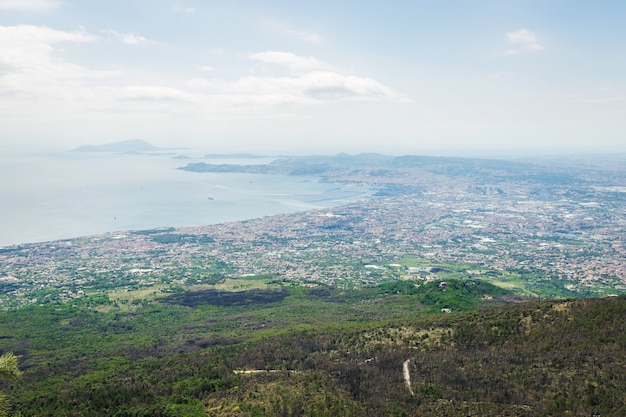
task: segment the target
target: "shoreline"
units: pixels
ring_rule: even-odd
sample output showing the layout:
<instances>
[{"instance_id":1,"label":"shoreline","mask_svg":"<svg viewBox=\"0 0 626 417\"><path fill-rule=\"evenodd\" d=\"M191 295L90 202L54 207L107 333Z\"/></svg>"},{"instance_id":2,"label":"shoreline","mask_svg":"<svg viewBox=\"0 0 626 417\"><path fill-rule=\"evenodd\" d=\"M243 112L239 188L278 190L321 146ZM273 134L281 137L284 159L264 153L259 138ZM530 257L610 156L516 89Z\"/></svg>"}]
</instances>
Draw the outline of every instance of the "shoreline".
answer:
<instances>
[{"instance_id":1,"label":"shoreline","mask_svg":"<svg viewBox=\"0 0 626 417\"><path fill-rule=\"evenodd\" d=\"M129 234L150 231L170 231L175 232L184 229L188 229L199 228L231 223L236 223L257 220L270 217L315 211L341 207L355 202L361 200L374 198L374 194L370 191L364 191L352 192L346 196L302 201L306 204L325 202L335 202L339 201L341 203L334 205L326 205L323 207L311 207L302 209L282 211L264 215L248 217L212 222L208 222L197 224L159 225L152 227L124 228L120 229L98 231L93 233L80 234L72 236L45 238L15 243L0 243L0 252L5 252L31 245L49 244L53 244L57 242L66 242L84 239L91 239L100 237L105 238L114 238L117 236L122 237ZM330 191L340 190L336 188Z\"/></svg>"}]
</instances>

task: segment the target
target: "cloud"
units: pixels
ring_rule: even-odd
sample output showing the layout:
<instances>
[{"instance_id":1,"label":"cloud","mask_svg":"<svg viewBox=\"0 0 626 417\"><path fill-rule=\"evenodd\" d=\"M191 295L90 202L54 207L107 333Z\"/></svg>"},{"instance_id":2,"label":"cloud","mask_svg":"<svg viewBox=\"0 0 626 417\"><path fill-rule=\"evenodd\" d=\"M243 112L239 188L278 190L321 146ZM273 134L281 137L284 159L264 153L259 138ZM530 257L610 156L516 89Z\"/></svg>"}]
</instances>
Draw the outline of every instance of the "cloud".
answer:
<instances>
[{"instance_id":1,"label":"cloud","mask_svg":"<svg viewBox=\"0 0 626 417\"><path fill-rule=\"evenodd\" d=\"M542 50L544 47L537 35L528 29L522 29L515 31L506 33L507 41L511 47L505 51L506 54L511 55L516 55L524 53Z\"/></svg>"},{"instance_id":2,"label":"cloud","mask_svg":"<svg viewBox=\"0 0 626 417\"><path fill-rule=\"evenodd\" d=\"M73 75L77 73L78 67L64 62L53 55L55 49L54 44L67 42L76 43L95 42L98 38L81 30L70 32L56 30L43 26L19 25L17 26L0 26L0 64L7 67L14 72L22 73L27 72L31 74L51 73L55 72L61 75L71 66Z\"/></svg>"},{"instance_id":3,"label":"cloud","mask_svg":"<svg viewBox=\"0 0 626 417\"><path fill-rule=\"evenodd\" d=\"M249 59L266 63L282 66L292 71L292 75L279 77L275 76L248 76L231 83L215 82L208 81L207 87L216 89L225 94L235 94L241 97L245 97L248 102L259 100L266 103L287 104L321 104L328 101L347 100L375 100L405 102L411 102L407 98L379 82L370 78L342 74L334 69L328 64L314 57L304 57L288 52L268 51L249 55Z\"/></svg>"},{"instance_id":4,"label":"cloud","mask_svg":"<svg viewBox=\"0 0 626 417\"><path fill-rule=\"evenodd\" d=\"M319 35L318 34L302 32L293 30L289 30L288 29L287 34L291 36L307 42L315 44L319 44L323 43L324 39Z\"/></svg>"},{"instance_id":5,"label":"cloud","mask_svg":"<svg viewBox=\"0 0 626 417\"><path fill-rule=\"evenodd\" d=\"M251 71L258 62L268 65L262 73L226 79L211 77L213 68L208 66L198 67L206 76L187 80L158 80L153 77L144 77L152 81L143 85L136 82L143 74L127 74L120 71L103 71L68 61L61 48L65 44L94 44L102 39L83 30L63 31L41 26L0 26L0 111L3 121L51 120L55 123L61 120L106 120L117 117L130 120L147 120L155 114L163 114L166 121L169 114L189 120L203 120L268 119L297 117L301 107L319 106L334 102L362 101L401 102L409 101L401 94L374 79L342 73L321 60L311 56L301 56L288 52L266 51L244 57ZM102 32L124 39L121 33L109 29Z\"/></svg>"},{"instance_id":6,"label":"cloud","mask_svg":"<svg viewBox=\"0 0 626 417\"><path fill-rule=\"evenodd\" d=\"M122 72L96 70L65 60L61 46L69 44L89 44L97 42L99 38L82 30L70 31L55 30L44 26L20 25L18 26L0 26L0 124L21 126L28 123L47 121L51 123L57 123L61 120L74 120L91 109L104 106L102 94L95 86L118 78Z\"/></svg>"},{"instance_id":7,"label":"cloud","mask_svg":"<svg viewBox=\"0 0 626 417\"><path fill-rule=\"evenodd\" d=\"M84 91L84 86L88 80L110 77L118 73L110 71L98 71L65 61L57 56L56 44L71 43L85 43L96 42L98 38L81 30L71 32L61 31L41 26L19 25L21 26L0 26L0 68L4 68L0 73L0 90L6 95L13 97L20 97L26 100L50 100L55 101L59 99L75 100L79 96L89 96L89 92Z\"/></svg>"},{"instance_id":8,"label":"cloud","mask_svg":"<svg viewBox=\"0 0 626 417\"><path fill-rule=\"evenodd\" d=\"M68 42L92 42L99 38L89 34L81 29L73 32L61 31L49 28L45 26L25 25L17 25L15 26L0 26L0 35L3 42L0 46L4 46L18 45L22 46L29 43L45 43Z\"/></svg>"},{"instance_id":9,"label":"cloud","mask_svg":"<svg viewBox=\"0 0 626 417\"><path fill-rule=\"evenodd\" d=\"M199 69L204 72L211 72L215 70L213 67L209 66L201 66Z\"/></svg>"},{"instance_id":10,"label":"cloud","mask_svg":"<svg viewBox=\"0 0 626 417\"><path fill-rule=\"evenodd\" d=\"M177 12L186 13L194 13L198 10L196 8L190 7L186 7L179 4L177 4L174 6L174 10Z\"/></svg>"},{"instance_id":11,"label":"cloud","mask_svg":"<svg viewBox=\"0 0 626 417\"><path fill-rule=\"evenodd\" d=\"M346 76L333 72L328 71L326 72L317 72L309 74L302 79L305 81L303 91L306 96L321 99L346 99L371 100L408 101L398 93L377 81L370 78L351 76Z\"/></svg>"},{"instance_id":12,"label":"cloud","mask_svg":"<svg viewBox=\"0 0 626 417\"><path fill-rule=\"evenodd\" d=\"M136 45L142 43L149 42L145 37L132 33L121 33L112 29L107 29L100 32L104 33L109 34L122 40L126 44L132 45Z\"/></svg>"},{"instance_id":13,"label":"cloud","mask_svg":"<svg viewBox=\"0 0 626 417\"><path fill-rule=\"evenodd\" d=\"M308 71L312 70L325 69L330 67L329 65L313 57L303 57L289 52L267 51L261 53L257 53L249 55L250 59L266 63L283 66L292 71Z\"/></svg>"},{"instance_id":14,"label":"cloud","mask_svg":"<svg viewBox=\"0 0 626 417\"><path fill-rule=\"evenodd\" d=\"M157 85L133 85L117 88L103 88L102 90L110 94L111 99L129 102L163 102L192 103L197 102L199 98L196 94L191 93L172 87Z\"/></svg>"},{"instance_id":15,"label":"cloud","mask_svg":"<svg viewBox=\"0 0 626 417\"><path fill-rule=\"evenodd\" d=\"M358 101L372 100L383 101L409 102L405 97L375 80L368 78L342 75L332 71L313 71L302 75L290 77L269 77L249 76L230 82L217 79L206 79L198 78L187 81L188 87L208 95L214 98L219 97L231 104L244 105L319 105L325 102L341 100Z\"/></svg>"},{"instance_id":16,"label":"cloud","mask_svg":"<svg viewBox=\"0 0 626 417\"><path fill-rule=\"evenodd\" d=\"M46 11L58 8L61 4L61 2L57 0L0 0L0 10L32 11Z\"/></svg>"}]
</instances>

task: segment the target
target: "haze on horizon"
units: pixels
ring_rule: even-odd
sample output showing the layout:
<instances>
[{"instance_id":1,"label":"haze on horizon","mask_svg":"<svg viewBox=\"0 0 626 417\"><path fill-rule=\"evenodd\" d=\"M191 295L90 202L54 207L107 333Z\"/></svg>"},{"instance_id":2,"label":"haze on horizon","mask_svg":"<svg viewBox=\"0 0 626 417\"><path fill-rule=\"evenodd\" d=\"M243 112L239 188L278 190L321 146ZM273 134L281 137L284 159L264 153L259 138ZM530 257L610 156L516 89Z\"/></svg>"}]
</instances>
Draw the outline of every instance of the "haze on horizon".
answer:
<instances>
[{"instance_id":1,"label":"haze on horizon","mask_svg":"<svg viewBox=\"0 0 626 417\"><path fill-rule=\"evenodd\" d=\"M216 152L297 153L373 152L426 154L483 153L581 153L626 152L626 3L614 1L544 0L469 0L390 2L367 1L315 2L196 0L148 0L95 2L71 0L0 0L0 153L25 148L63 149L140 138L160 147L196 147Z\"/></svg>"}]
</instances>

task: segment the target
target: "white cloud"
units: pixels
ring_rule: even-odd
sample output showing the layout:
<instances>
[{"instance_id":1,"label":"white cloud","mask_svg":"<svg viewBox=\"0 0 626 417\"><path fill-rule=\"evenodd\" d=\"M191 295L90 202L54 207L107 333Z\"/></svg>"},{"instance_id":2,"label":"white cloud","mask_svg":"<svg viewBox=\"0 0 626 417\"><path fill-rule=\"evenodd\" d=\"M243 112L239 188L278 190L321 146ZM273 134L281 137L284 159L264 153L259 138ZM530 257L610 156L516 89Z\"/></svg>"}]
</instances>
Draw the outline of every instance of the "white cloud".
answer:
<instances>
[{"instance_id":1,"label":"white cloud","mask_svg":"<svg viewBox=\"0 0 626 417\"><path fill-rule=\"evenodd\" d=\"M150 81L140 85L136 80L143 79L141 73L127 74L120 71L103 71L69 61L61 48L65 44L87 44L97 42L100 38L81 30L67 32L40 26L0 26L0 117L1 122L24 123L30 120L47 120L51 123L79 120L115 120L147 120L155 114L164 114L163 121L181 118L199 121L213 120L298 118L299 108L345 101L373 101L404 102L408 101L404 96L374 79L341 73L315 57L303 57L292 53L271 51L245 56L247 65L253 67L255 62L270 64L261 75L245 76L227 80L208 76L214 69L209 66L198 67L207 76L182 82L158 80L157 73L151 73ZM103 32L118 37L123 35L110 29Z\"/></svg>"},{"instance_id":2,"label":"white cloud","mask_svg":"<svg viewBox=\"0 0 626 417\"><path fill-rule=\"evenodd\" d=\"M112 99L128 102L166 102L193 103L198 101L199 97L195 94L171 87L158 85L132 85L128 86L115 88L103 88L102 90L107 92Z\"/></svg>"},{"instance_id":3,"label":"white cloud","mask_svg":"<svg viewBox=\"0 0 626 417\"><path fill-rule=\"evenodd\" d=\"M70 32L56 30L44 26L24 25L18 25L16 26L0 26L0 34L2 42L0 46L5 47L9 47L13 45L18 45L22 46L27 44L42 43L71 42L92 42L99 38L89 34L82 30Z\"/></svg>"},{"instance_id":4,"label":"white cloud","mask_svg":"<svg viewBox=\"0 0 626 417\"><path fill-rule=\"evenodd\" d=\"M506 33L507 42L510 44L510 48L506 50L506 54L511 55L515 55L523 53L537 51L543 49L544 47L537 35L528 29L521 29L516 31Z\"/></svg>"},{"instance_id":5,"label":"white cloud","mask_svg":"<svg viewBox=\"0 0 626 417\"><path fill-rule=\"evenodd\" d=\"M72 32L60 31L41 26L20 25L22 26L0 26L0 69L0 88L4 101L16 109L21 106L26 109L33 103L41 105L45 102L62 102L71 103L92 97L92 93L87 86L91 80L104 78L119 74L117 72L93 70L64 60L57 55L58 50L55 44L72 43L86 43L95 42L98 38L81 30Z\"/></svg>"},{"instance_id":6,"label":"white cloud","mask_svg":"<svg viewBox=\"0 0 626 417\"><path fill-rule=\"evenodd\" d=\"M186 7L179 4L177 4L174 6L174 10L177 12L186 13L194 13L198 10L196 8L190 7Z\"/></svg>"},{"instance_id":7,"label":"white cloud","mask_svg":"<svg viewBox=\"0 0 626 417\"><path fill-rule=\"evenodd\" d=\"M210 66L201 66L200 69L201 71L206 72L210 72L214 71L214 68Z\"/></svg>"},{"instance_id":8,"label":"white cloud","mask_svg":"<svg viewBox=\"0 0 626 417\"><path fill-rule=\"evenodd\" d=\"M72 64L67 63L54 56L54 44L66 42L77 43L95 42L98 38L83 31L66 32L48 28L43 26L20 25L18 26L0 26L0 64L9 68L9 74L50 75L55 74L59 77L69 77L77 75L83 76L91 72Z\"/></svg>"},{"instance_id":9,"label":"white cloud","mask_svg":"<svg viewBox=\"0 0 626 417\"><path fill-rule=\"evenodd\" d=\"M6 10L29 11L45 11L53 9L60 7L61 2L57 0L0 0L0 10Z\"/></svg>"},{"instance_id":10,"label":"white cloud","mask_svg":"<svg viewBox=\"0 0 626 417\"><path fill-rule=\"evenodd\" d=\"M300 78L300 85L305 96L314 98L319 100L338 99L379 100L404 101L401 95L375 80L368 78L353 76L346 76L330 71L316 72L310 73Z\"/></svg>"},{"instance_id":11,"label":"white cloud","mask_svg":"<svg viewBox=\"0 0 626 417\"><path fill-rule=\"evenodd\" d=\"M69 44L87 44L96 42L99 38L81 30L69 32L57 30L42 26L22 25L18 26L0 26L0 103L0 124L20 126L25 123L45 121L56 123L60 120L75 119L88 108L100 106L101 96L93 84L116 78L121 74L116 71L99 71L65 60L61 46Z\"/></svg>"},{"instance_id":12,"label":"white cloud","mask_svg":"<svg viewBox=\"0 0 626 417\"><path fill-rule=\"evenodd\" d=\"M110 34L122 40L125 44L134 45L147 42L148 41L145 37L132 33L121 33L112 29L102 30L102 33Z\"/></svg>"},{"instance_id":13,"label":"white cloud","mask_svg":"<svg viewBox=\"0 0 626 417\"><path fill-rule=\"evenodd\" d=\"M317 34L303 32L292 30L288 30L287 33L289 35L304 41L307 42L315 44L319 44L323 43L323 37Z\"/></svg>"},{"instance_id":14,"label":"white cloud","mask_svg":"<svg viewBox=\"0 0 626 417\"><path fill-rule=\"evenodd\" d=\"M248 57L253 60L285 67L294 73L290 76L267 76L263 77L253 76L245 77L229 83L210 81L204 86L228 94L235 94L249 102L261 100L266 103L287 104L321 104L328 101L345 100L375 100L409 102L405 97L379 82L370 78L342 74L332 69L330 65L314 57L304 57L288 52L267 51L260 53L252 54ZM196 85L202 85L196 80Z\"/></svg>"},{"instance_id":15,"label":"white cloud","mask_svg":"<svg viewBox=\"0 0 626 417\"><path fill-rule=\"evenodd\" d=\"M329 65L313 57L303 57L289 52L269 51L252 54L249 57L250 59L266 63L280 65L285 67L292 71L309 71L313 70L326 69L330 67Z\"/></svg>"},{"instance_id":16,"label":"white cloud","mask_svg":"<svg viewBox=\"0 0 626 417\"><path fill-rule=\"evenodd\" d=\"M232 82L228 82L217 79L206 79L198 78L187 81L188 87L197 91L201 91L214 98L219 97L231 104L244 105L318 105L328 101L345 100L373 100L409 102L405 97L373 79L353 76L346 76L330 71L313 71L302 75L291 77L264 77L252 76L244 77Z\"/></svg>"}]
</instances>

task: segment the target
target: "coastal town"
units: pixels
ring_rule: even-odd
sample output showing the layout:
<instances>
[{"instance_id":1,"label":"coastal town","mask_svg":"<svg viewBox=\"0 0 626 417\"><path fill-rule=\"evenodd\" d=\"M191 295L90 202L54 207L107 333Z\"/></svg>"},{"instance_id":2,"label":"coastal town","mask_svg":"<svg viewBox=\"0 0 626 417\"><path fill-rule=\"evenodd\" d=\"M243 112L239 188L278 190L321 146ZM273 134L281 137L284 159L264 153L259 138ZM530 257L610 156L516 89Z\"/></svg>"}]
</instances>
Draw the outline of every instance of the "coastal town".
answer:
<instances>
[{"instance_id":1,"label":"coastal town","mask_svg":"<svg viewBox=\"0 0 626 417\"><path fill-rule=\"evenodd\" d=\"M323 172L322 181L367 184L379 190L375 196L336 207L206 226L118 232L51 242L16 245L0 249L0 309L12 309L31 304L80 302L106 297L111 290L132 292L149 289L155 294L179 291L192 285L214 285L225 280L261 276L267 281L284 285L323 285L352 288L398 279L420 281L445 278L482 279L530 297L563 297L608 296L626 293L626 221L624 172L619 170L609 181L602 171L577 169L572 181L531 181L497 169L498 176L479 167L470 175L450 175L454 161L447 164L443 174L428 167L406 167L389 169L382 173L380 167L330 167ZM574 168L569 166L559 174L561 179Z\"/></svg>"}]
</instances>

